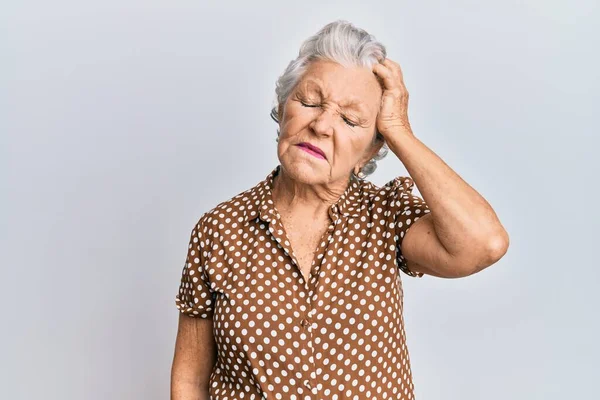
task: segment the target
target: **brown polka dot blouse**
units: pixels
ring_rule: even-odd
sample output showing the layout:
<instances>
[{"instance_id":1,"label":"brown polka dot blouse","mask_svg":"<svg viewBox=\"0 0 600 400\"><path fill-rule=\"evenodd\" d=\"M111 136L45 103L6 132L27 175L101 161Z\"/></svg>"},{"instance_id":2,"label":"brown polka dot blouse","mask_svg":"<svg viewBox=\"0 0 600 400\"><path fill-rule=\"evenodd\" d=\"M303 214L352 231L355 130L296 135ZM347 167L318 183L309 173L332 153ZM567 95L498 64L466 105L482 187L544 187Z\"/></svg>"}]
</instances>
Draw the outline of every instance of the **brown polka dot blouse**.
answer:
<instances>
[{"instance_id":1,"label":"brown polka dot blouse","mask_svg":"<svg viewBox=\"0 0 600 400\"><path fill-rule=\"evenodd\" d=\"M218 355L209 383L210 399L221 400L257 399L414 399L412 377L403 321L403 292L399 270L413 277L423 276L409 270L400 250L403 237L414 221L430 211L423 199L411 193L414 183L410 177L397 177L380 188L369 181L353 178L345 192L329 209L331 222L315 254L309 280L304 280L272 197L272 183L280 168L279 164L263 181L202 215L192 231L176 303L180 312L197 318L212 318Z\"/></svg>"}]
</instances>

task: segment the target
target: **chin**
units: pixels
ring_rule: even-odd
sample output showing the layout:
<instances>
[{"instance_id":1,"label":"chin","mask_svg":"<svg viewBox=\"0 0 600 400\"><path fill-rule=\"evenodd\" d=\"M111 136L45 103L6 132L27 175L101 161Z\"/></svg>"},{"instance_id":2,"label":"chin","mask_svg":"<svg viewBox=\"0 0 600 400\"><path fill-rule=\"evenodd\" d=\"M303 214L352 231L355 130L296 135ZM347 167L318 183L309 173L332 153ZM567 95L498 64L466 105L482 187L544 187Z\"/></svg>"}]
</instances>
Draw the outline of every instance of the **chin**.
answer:
<instances>
[{"instance_id":1,"label":"chin","mask_svg":"<svg viewBox=\"0 0 600 400\"><path fill-rule=\"evenodd\" d=\"M326 160L317 160L321 162L314 163L308 160L295 157L292 159L288 159L285 157L280 158L280 163L288 176L297 181L309 184L314 184L323 182L328 180L330 171L325 161Z\"/></svg>"}]
</instances>

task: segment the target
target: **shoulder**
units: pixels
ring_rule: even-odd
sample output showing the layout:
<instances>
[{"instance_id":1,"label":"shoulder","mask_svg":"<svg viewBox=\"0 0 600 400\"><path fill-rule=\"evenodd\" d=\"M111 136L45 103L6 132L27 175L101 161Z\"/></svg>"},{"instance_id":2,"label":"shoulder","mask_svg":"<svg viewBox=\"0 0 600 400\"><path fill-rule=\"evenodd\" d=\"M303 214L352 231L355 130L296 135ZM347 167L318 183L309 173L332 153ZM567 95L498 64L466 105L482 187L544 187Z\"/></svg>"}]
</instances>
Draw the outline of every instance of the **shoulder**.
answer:
<instances>
[{"instance_id":1,"label":"shoulder","mask_svg":"<svg viewBox=\"0 0 600 400\"><path fill-rule=\"evenodd\" d=\"M413 186L414 188L414 183L413 179L409 176L398 176L383 184L382 188L389 192L390 194L395 193L406 191L407 192L412 192Z\"/></svg>"},{"instance_id":2,"label":"shoulder","mask_svg":"<svg viewBox=\"0 0 600 400\"><path fill-rule=\"evenodd\" d=\"M259 200L259 191L258 193L259 184L236 194L220 202L213 207L202 214L198 222L205 230L216 227L223 228L241 223L246 219L248 209L255 207Z\"/></svg>"},{"instance_id":3,"label":"shoulder","mask_svg":"<svg viewBox=\"0 0 600 400\"><path fill-rule=\"evenodd\" d=\"M412 178L408 176L397 176L380 186L377 185L370 181L364 181L362 184L362 192L364 195L364 201L367 201L372 204L378 204L391 207L395 205L402 198L404 194L408 194L412 193L414 186L414 182Z\"/></svg>"}]
</instances>

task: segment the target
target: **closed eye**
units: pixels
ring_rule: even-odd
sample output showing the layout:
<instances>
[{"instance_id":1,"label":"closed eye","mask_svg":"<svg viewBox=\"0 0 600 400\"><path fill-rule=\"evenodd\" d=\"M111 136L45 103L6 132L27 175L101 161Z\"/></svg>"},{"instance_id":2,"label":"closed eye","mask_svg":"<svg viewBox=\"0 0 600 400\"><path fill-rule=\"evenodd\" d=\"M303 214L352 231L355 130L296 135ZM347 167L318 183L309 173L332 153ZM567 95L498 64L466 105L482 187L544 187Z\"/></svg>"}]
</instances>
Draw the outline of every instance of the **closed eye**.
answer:
<instances>
[{"instance_id":1,"label":"closed eye","mask_svg":"<svg viewBox=\"0 0 600 400\"><path fill-rule=\"evenodd\" d=\"M346 123L348 125L352 127L356 127L358 125L353 123L344 116L342 116L342 118ZM319 105L313 105L307 104L301 101L299 102L305 107L311 107L309 108L319 107Z\"/></svg>"}]
</instances>

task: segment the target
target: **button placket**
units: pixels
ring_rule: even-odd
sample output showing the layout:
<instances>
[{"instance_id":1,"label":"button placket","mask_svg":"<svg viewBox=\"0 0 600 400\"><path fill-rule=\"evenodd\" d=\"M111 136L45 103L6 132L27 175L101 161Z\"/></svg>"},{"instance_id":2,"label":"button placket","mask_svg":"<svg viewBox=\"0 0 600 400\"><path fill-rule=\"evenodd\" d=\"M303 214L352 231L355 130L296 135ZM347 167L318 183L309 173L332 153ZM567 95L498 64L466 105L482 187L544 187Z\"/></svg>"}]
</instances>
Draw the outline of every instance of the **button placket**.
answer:
<instances>
[{"instance_id":1,"label":"button placket","mask_svg":"<svg viewBox=\"0 0 600 400\"><path fill-rule=\"evenodd\" d=\"M339 216L329 226L323 236L317 251L317 255L312 263L316 263L319 260L317 264L313 266L311 282L308 299L308 314L301 320L300 325L304 327L304 331L307 336L308 340L307 344L309 348L308 361L309 371L305 371L310 374L311 378L316 379L315 349L313 342L313 325L312 316L317 313L313 306L314 302L318 296L318 285L320 274L323 264L326 260L327 256L324 254L332 242L332 233L335 229L335 225L339 222ZM317 389L313 384L309 378L304 381L306 387L310 390L313 395L318 395ZM324 255L318 260L319 253Z\"/></svg>"},{"instance_id":2,"label":"button placket","mask_svg":"<svg viewBox=\"0 0 600 400\"><path fill-rule=\"evenodd\" d=\"M297 267L299 272L299 265L293 253L291 246L286 246L286 241L289 243L283 224L281 223L279 214L269 210L267 221L269 223L268 230L286 254ZM308 372L314 372L315 368L314 357L314 349L312 341L312 329L310 329L311 323L307 316L300 321L300 325L304 328L301 332L300 336L304 335L306 339L301 340L304 348L308 347L306 354L299 354L299 357L304 358L304 363L308 368ZM312 311L311 299L309 283L305 281L303 287L305 291L305 297L304 299L308 314L309 316ZM300 275L300 279L303 279L301 272Z\"/></svg>"},{"instance_id":3,"label":"button placket","mask_svg":"<svg viewBox=\"0 0 600 400\"><path fill-rule=\"evenodd\" d=\"M333 215L333 220L324 234L319 246L318 253L323 255L313 271L315 275L312 277L309 295L307 299L309 306L309 310L308 315L301 320L300 325L305 328L305 332L308 338L308 345L310 349L308 366L310 366L310 377L316 380L316 374L315 349L313 343L313 325L312 316L316 314L316 310L312 305L317 301L318 295L318 284L321 270L324 264L327 260L326 252L329 247L334 241L334 237L333 233L337 225L341 222L341 218L337 215ZM313 395L317 395L318 391L309 378L304 381L305 386L310 390Z\"/></svg>"}]
</instances>

